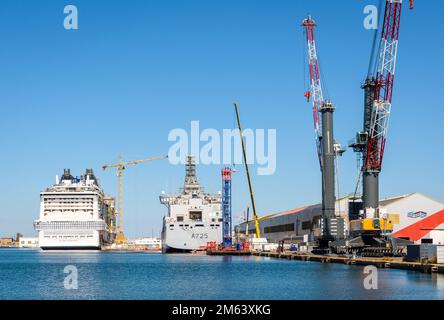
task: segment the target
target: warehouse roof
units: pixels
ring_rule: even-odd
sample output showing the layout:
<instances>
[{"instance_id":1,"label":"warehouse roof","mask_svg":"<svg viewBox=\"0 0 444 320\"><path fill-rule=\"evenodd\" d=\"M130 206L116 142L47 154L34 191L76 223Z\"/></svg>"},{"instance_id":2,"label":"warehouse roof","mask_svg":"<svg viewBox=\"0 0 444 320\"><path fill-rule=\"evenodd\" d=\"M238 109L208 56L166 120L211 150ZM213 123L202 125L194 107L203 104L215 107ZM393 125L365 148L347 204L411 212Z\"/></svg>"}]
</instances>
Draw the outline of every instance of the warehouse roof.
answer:
<instances>
[{"instance_id":1,"label":"warehouse roof","mask_svg":"<svg viewBox=\"0 0 444 320\"><path fill-rule=\"evenodd\" d=\"M306 209L313 208L317 206L320 206L322 204L312 204L314 205L309 205L302 207L290 210L278 212L276 213L266 215L259 218L259 220L265 220L276 217L281 216L298 213ZM395 202L406 198L415 194L419 194L432 200L437 201L437 200L431 198L421 193L416 192L416 193L405 194L403 195L387 198L379 201L382 206L386 206L391 204ZM338 199L337 201L343 200L348 198L352 198L355 196L351 195L347 195Z\"/></svg>"},{"instance_id":2,"label":"warehouse roof","mask_svg":"<svg viewBox=\"0 0 444 320\"><path fill-rule=\"evenodd\" d=\"M313 209L313 208L321 206L321 204L312 204L314 205L309 205L285 211L281 211L276 213L269 214L261 217L259 217L259 221L267 220L271 218L293 214L299 213L307 209ZM413 195L418 194L428 198L434 201L436 201L441 203L443 202L434 199L421 193L417 192L414 193L406 194L398 196L387 198L379 201L382 206L386 206L392 204L397 201L401 200ZM343 200L348 198L352 198L355 196L351 195L347 195L338 199L337 201ZM243 224L247 222L244 222L240 224Z\"/></svg>"},{"instance_id":3,"label":"warehouse roof","mask_svg":"<svg viewBox=\"0 0 444 320\"><path fill-rule=\"evenodd\" d=\"M315 205L312 205L290 210L288 211L284 211L268 215L264 216L259 218L259 220L265 220L279 216L289 215L290 214L294 214L304 210L310 207L320 206L319 205L319 204Z\"/></svg>"},{"instance_id":4,"label":"warehouse roof","mask_svg":"<svg viewBox=\"0 0 444 320\"><path fill-rule=\"evenodd\" d=\"M384 206L389 205L395 202L408 197L414 194L413 192L412 194L408 194L394 197L388 198L381 200L380 201L380 205Z\"/></svg>"}]
</instances>

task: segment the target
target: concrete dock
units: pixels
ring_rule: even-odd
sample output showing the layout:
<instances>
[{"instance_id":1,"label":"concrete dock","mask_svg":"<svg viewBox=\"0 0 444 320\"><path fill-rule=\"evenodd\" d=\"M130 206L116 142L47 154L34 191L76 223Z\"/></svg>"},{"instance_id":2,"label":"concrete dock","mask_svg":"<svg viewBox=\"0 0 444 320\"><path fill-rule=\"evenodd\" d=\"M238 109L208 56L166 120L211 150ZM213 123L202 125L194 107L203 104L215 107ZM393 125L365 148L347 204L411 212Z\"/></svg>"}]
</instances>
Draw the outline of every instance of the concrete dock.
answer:
<instances>
[{"instance_id":1,"label":"concrete dock","mask_svg":"<svg viewBox=\"0 0 444 320\"><path fill-rule=\"evenodd\" d=\"M389 257L379 258L352 258L344 256L330 256L309 254L293 253L256 252L252 252L252 255L257 256L291 260L308 261L326 263L337 263L351 265L358 265L363 266L372 265L378 268L386 268L399 269L423 272L424 273L444 273L444 264L435 264L416 262L410 262L402 261L402 258L393 258Z\"/></svg>"},{"instance_id":2,"label":"concrete dock","mask_svg":"<svg viewBox=\"0 0 444 320\"><path fill-rule=\"evenodd\" d=\"M240 256L248 256L252 255L252 252L250 251L232 251L214 250L207 250L206 253L208 255L221 255Z\"/></svg>"}]
</instances>

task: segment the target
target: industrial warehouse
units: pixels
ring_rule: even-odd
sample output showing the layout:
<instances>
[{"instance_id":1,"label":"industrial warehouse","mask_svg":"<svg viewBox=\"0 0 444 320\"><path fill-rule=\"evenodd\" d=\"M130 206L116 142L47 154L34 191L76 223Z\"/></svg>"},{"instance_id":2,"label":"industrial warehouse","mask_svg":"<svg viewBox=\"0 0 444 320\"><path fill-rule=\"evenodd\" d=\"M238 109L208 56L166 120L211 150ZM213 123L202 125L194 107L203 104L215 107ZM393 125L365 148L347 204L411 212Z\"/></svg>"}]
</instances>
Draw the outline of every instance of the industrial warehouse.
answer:
<instances>
[{"instance_id":1,"label":"industrial warehouse","mask_svg":"<svg viewBox=\"0 0 444 320\"><path fill-rule=\"evenodd\" d=\"M380 208L390 212L387 217L393 224L393 237L409 240L416 243L444 244L444 203L433 199L420 193L413 193L407 195L397 196L380 201ZM291 210L267 215L258 219L260 231L264 238L273 243L283 242L289 244L297 244L305 246L320 234L320 223L322 215L322 204L314 204ZM344 219L346 228L337 232L344 232L345 238L350 234L349 221L356 219L355 212L362 210L362 203L360 199L352 196L347 196L337 200L335 208L336 216ZM254 221L248 221L235 226L235 233L237 238L242 239L255 233Z\"/></svg>"}]
</instances>

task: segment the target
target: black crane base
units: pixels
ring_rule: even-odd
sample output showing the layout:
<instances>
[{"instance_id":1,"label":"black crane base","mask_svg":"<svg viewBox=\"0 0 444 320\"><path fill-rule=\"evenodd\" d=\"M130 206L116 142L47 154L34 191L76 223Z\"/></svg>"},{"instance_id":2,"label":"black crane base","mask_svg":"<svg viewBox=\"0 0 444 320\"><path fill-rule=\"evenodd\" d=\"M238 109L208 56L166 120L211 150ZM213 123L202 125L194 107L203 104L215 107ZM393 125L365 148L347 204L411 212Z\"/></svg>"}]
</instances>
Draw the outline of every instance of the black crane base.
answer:
<instances>
[{"instance_id":1,"label":"black crane base","mask_svg":"<svg viewBox=\"0 0 444 320\"><path fill-rule=\"evenodd\" d=\"M318 246L314 248L313 248L312 252L313 254L324 255L329 254L331 253L330 244L335 240L334 237L329 236L325 236L318 239Z\"/></svg>"}]
</instances>

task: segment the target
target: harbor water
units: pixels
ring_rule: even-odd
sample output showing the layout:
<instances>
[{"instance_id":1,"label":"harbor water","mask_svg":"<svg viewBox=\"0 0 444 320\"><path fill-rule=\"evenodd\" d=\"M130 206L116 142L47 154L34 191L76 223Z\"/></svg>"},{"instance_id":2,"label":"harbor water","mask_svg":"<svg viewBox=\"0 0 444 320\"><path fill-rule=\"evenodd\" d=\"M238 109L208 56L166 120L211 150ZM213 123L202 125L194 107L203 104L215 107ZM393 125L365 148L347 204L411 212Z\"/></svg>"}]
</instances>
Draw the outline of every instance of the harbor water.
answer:
<instances>
[{"instance_id":1,"label":"harbor water","mask_svg":"<svg viewBox=\"0 0 444 320\"><path fill-rule=\"evenodd\" d=\"M368 275L363 273L364 267L336 264L282 260L260 257L241 257L193 255L167 255L147 253L103 252L81 252L77 253L55 252L43 252L39 250L23 249L2 249L0 253L0 299L174 299L185 300L257 299L261 300L324 299L444 299L444 275L422 273L402 270L378 269L378 290L365 290L364 280ZM66 277L73 277L72 269L77 270L77 289L65 289Z\"/></svg>"}]
</instances>

